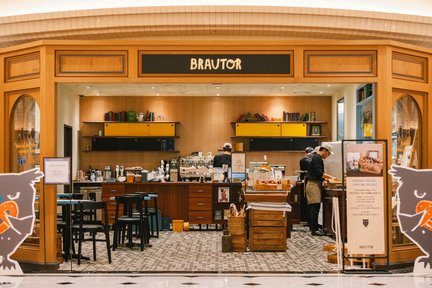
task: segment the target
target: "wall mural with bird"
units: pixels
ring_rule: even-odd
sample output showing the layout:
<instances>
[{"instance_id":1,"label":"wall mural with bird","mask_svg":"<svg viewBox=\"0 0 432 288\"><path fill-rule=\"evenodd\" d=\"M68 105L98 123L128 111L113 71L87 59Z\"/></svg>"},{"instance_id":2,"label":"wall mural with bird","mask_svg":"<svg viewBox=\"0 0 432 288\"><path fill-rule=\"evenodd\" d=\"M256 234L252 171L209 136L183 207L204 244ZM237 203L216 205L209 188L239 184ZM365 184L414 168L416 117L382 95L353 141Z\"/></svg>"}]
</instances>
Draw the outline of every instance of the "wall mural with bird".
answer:
<instances>
[{"instance_id":1,"label":"wall mural with bird","mask_svg":"<svg viewBox=\"0 0 432 288\"><path fill-rule=\"evenodd\" d=\"M17 261L10 258L24 240L32 233L35 217L35 212L34 207L36 190L34 185L45 175L36 168L20 173L4 173L0 174L0 255L1 259L0 266L0 275L22 274L22 270Z\"/></svg>"},{"instance_id":2,"label":"wall mural with bird","mask_svg":"<svg viewBox=\"0 0 432 288\"><path fill-rule=\"evenodd\" d=\"M389 171L392 176L397 179L399 184L395 196L397 208L397 216L401 232L405 235L420 248L425 255L417 258L414 265L414 274L432 274L432 182L432 169L426 169L418 170L406 167L393 165Z\"/></svg>"}]
</instances>

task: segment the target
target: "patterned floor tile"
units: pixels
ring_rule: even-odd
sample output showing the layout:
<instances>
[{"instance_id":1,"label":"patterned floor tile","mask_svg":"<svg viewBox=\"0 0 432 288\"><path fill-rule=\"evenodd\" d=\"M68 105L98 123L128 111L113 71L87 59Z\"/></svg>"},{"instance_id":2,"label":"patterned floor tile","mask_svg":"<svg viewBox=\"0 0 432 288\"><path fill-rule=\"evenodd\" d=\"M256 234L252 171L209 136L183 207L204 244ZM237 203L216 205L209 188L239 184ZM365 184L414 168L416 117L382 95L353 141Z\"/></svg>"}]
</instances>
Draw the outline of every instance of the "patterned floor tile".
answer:
<instances>
[{"instance_id":1,"label":"patterned floor tile","mask_svg":"<svg viewBox=\"0 0 432 288\"><path fill-rule=\"evenodd\" d=\"M291 272L306 272L315 271L328 272L337 271L337 265L327 263L327 253L322 250L324 244L333 243L332 239L328 237L312 237L305 227L296 227L291 236L287 241L287 252L243 252L221 253L221 231L193 231L178 233L167 231L160 232L160 238L151 238L152 247L148 247L141 252L138 246L132 249L120 246L116 251L112 251L112 264L108 264L106 249L103 243L97 243L97 261L89 260L82 261L81 265L77 265L76 260L65 262L60 266L60 272L78 271L83 272L190 272L230 273ZM83 247L83 255L92 256L92 247L90 242L84 242Z\"/></svg>"}]
</instances>

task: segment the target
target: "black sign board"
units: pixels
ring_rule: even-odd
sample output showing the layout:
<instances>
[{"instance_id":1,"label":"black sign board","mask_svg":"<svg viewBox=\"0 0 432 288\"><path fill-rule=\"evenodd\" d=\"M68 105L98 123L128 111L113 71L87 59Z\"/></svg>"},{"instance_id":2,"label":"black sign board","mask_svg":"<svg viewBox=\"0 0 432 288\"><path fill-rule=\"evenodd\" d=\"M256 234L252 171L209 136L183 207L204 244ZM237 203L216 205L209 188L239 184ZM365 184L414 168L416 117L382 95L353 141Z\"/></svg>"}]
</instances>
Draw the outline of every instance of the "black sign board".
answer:
<instances>
[{"instance_id":1,"label":"black sign board","mask_svg":"<svg viewBox=\"0 0 432 288\"><path fill-rule=\"evenodd\" d=\"M231 74L276 74L291 75L291 54L265 54L261 55L239 54L180 54L176 55L158 54L141 54L141 70L142 74Z\"/></svg>"}]
</instances>

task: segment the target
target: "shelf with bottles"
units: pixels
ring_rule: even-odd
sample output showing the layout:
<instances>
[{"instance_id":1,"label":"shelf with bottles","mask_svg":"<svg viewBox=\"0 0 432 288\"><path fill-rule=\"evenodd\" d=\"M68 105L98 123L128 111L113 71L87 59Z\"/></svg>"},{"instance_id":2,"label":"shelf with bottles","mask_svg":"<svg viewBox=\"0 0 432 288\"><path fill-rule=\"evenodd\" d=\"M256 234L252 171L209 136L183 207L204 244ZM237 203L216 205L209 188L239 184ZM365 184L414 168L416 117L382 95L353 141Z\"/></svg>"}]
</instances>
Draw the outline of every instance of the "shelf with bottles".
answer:
<instances>
[{"instance_id":1,"label":"shelf with bottles","mask_svg":"<svg viewBox=\"0 0 432 288\"><path fill-rule=\"evenodd\" d=\"M368 83L363 85L356 89L356 103L360 103L374 96L375 85L372 83Z\"/></svg>"},{"instance_id":2,"label":"shelf with bottles","mask_svg":"<svg viewBox=\"0 0 432 288\"><path fill-rule=\"evenodd\" d=\"M104 151L139 151L156 152L179 153L175 149L175 139L180 137L176 135L176 127L179 122L167 121L125 122L103 121L85 121L82 130L82 134L81 138L83 139L82 148L83 152Z\"/></svg>"},{"instance_id":3,"label":"shelf with bottles","mask_svg":"<svg viewBox=\"0 0 432 288\"><path fill-rule=\"evenodd\" d=\"M359 139L370 139L374 138L375 132L374 133L375 119L375 111L374 94L375 86L372 82L368 84L365 84L359 87L356 91L356 137Z\"/></svg>"}]
</instances>

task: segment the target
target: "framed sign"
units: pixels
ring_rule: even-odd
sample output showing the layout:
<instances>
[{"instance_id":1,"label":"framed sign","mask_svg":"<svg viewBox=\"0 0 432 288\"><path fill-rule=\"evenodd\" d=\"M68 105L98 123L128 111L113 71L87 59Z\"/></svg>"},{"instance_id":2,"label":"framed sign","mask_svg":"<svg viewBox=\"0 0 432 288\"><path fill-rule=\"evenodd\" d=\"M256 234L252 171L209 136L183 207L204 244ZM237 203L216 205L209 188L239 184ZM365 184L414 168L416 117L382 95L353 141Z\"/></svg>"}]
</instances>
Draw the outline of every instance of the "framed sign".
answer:
<instances>
[{"instance_id":1,"label":"framed sign","mask_svg":"<svg viewBox=\"0 0 432 288\"><path fill-rule=\"evenodd\" d=\"M242 152L233 152L231 156L232 159L231 164L231 178L233 182L238 182L243 180L246 179L246 153Z\"/></svg>"},{"instance_id":2,"label":"framed sign","mask_svg":"<svg viewBox=\"0 0 432 288\"><path fill-rule=\"evenodd\" d=\"M70 169L71 165L71 161L70 157L45 157L44 160L44 176L45 174L44 182L45 184L58 185L71 185L71 173Z\"/></svg>"},{"instance_id":3,"label":"framed sign","mask_svg":"<svg viewBox=\"0 0 432 288\"><path fill-rule=\"evenodd\" d=\"M218 202L229 202L230 200L230 188L228 187L218 187Z\"/></svg>"},{"instance_id":4,"label":"framed sign","mask_svg":"<svg viewBox=\"0 0 432 288\"><path fill-rule=\"evenodd\" d=\"M311 136L320 136L321 134L321 126L319 125L311 125Z\"/></svg>"}]
</instances>

